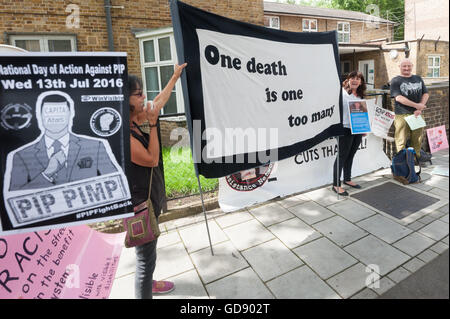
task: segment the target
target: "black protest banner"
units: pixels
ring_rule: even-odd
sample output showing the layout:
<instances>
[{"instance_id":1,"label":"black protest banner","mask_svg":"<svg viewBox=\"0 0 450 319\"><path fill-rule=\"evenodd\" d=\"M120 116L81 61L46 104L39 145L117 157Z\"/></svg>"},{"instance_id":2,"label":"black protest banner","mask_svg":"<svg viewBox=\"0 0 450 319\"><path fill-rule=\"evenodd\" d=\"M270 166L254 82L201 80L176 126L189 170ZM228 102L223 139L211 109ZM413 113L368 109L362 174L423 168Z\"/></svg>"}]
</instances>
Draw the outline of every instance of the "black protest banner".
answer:
<instances>
[{"instance_id":1,"label":"black protest banner","mask_svg":"<svg viewBox=\"0 0 450 319\"><path fill-rule=\"evenodd\" d=\"M128 183L126 177L130 157L129 144L126 53L78 53L72 52L47 54L39 53L4 54L0 56L0 102L1 170L3 178L1 182L0 208L1 232L19 232L49 228L53 226L84 223L121 217L132 210Z\"/></svg>"},{"instance_id":2,"label":"black protest banner","mask_svg":"<svg viewBox=\"0 0 450 319\"><path fill-rule=\"evenodd\" d=\"M194 161L197 165L198 172L206 177L220 177L290 157L308 149L330 137L342 134L342 107L338 49L336 32L295 33L271 29L230 19L204 11L174 0L170 3L179 63L187 62L186 74L181 77Z\"/></svg>"}]
</instances>

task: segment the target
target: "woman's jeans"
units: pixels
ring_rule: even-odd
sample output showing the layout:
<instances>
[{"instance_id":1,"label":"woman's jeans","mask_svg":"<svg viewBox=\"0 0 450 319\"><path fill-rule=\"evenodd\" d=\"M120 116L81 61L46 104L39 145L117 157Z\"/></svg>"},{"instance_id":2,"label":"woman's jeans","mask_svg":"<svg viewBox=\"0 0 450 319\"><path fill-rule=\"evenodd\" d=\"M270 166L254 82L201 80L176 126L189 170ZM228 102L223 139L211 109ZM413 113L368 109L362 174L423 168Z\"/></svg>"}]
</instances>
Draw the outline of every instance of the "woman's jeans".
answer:
<instances>
[{"instance_id":1,"label":"woman's jeans","mask_svg":"<svg viewBox=\"0 0 450 319\"><path fill-rule=\"evenodd\" d=\"M157 254L156 250L157 244L157 239L155 240L143 245L135 247L137 262L136 266L135 283L135 295L136 299L152 299L152 291L153 273L155 269L156 263Z\"/></svg>"},{"instance_id":2,"label":"woman's jeans","mask_svg":"<svg viewBox=\"0 0 450 319\"><path fill-rule=\"evenodd\" d=\"M341 175L342 169L344 172L344 182L351 181L351 174L353 159L360 144L362 139L362 135L360 134L352 135L350 129L345 129L348 130L344 136L339 136L339 173L338 177L336 172L337 166L337 159L334 164L333 175L333 186L341 186Z\"/></svg>"}]
</instances>

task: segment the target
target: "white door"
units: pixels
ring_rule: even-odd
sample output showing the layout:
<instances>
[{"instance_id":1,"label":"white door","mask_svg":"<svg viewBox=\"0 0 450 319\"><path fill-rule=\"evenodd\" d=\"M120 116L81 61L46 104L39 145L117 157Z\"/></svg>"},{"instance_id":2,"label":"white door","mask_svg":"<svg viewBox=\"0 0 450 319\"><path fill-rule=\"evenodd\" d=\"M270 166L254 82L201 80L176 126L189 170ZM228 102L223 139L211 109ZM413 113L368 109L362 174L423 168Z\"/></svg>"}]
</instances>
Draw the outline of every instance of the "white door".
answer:
<instances>
[{"instance_id":1,"label":"white door","mask_svg":"<svg viewBox=\"0 0 450 319\"><path fill-rule=\"evenodd\" d=\"M364 61L359 61L359 66L358 71L362 72L366 81L367 89L373 89L374 87L374 60L362 60Z\"/></svg>"}]
</instances>

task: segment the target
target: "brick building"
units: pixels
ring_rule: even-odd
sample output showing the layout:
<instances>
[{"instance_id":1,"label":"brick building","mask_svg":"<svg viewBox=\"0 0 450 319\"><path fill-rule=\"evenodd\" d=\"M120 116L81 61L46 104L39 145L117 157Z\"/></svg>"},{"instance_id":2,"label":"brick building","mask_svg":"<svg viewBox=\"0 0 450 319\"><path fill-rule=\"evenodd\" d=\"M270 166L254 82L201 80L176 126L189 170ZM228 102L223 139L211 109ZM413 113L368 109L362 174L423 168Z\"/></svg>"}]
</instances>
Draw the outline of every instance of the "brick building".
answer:
<instances>
[{"instance_id":1,"label":"brick building","mask_svg":"<svg viewBox=\"0 0 450 319\"><path fill-rule=\"evenodd\" d=\"M303 6L270 2L264 2L265 26L288 31L301 32L318 32L334 30L338 31L339 50L341 63L341 71L343 75L352 70L359 70L364 73L369 89L380 89L389 82L391 78L399 73L398 63L405 57L409 57L413 61L414 67L413 72L424 77L427 83L448 81L448 23L441 27L443 36L442 41L430 40L430 38L406 38L406 41L393 41L394 22L360 12ZM416 29L428 30L431 28L421 25L433 19L433 13L442 14L437 7L433 5L433 10L428 9L417 15L421 19L414 21ZM418 7L425 5L423 0L405 0L405 9L410 11L411 2L416 1ZM447 31L447 41L445 41L445 27ZM406 31L412 28L405 25ZM448 22L448 9L446 12ZM430 14L426 19L425 14Z\"/></svg>"},{"instance_id":2,"label":"brick building","mask_svg":"<svg viewBox=\"0 0 450 319\"><path fill-rule=\"evenodd\" d=\"M168 80L177 61L172 29L168 0L82 0L65 1L23 0L19 1L3 0L0 4L0 44L13 45L31 51L107 51L111 50L127 52L129 72L142 76L147 95L150 99L157 94ZM337 30L342 73L357 69L365 73L367 80L372 88L379 89L398 73L398 63L406 54L413 60L415 67L414 72L431 81L448 80L448 41L412 38L406 41L392 42L395 23L359 12L309 7L269 2L261 0L185 0L184 2L214 13L234 19L260 25L296 32L316 32ZM184 104L181 93L180 83L178 82L167 105L163 111L166 115L184 113ZM161 125L164 145L174 144L169 138L173 128L185 126L184 117L172 116ZM422 21L428 21L421 16L416 26ZM405 0L405 8L411 1Z\"/></svg>"}]
</instances>

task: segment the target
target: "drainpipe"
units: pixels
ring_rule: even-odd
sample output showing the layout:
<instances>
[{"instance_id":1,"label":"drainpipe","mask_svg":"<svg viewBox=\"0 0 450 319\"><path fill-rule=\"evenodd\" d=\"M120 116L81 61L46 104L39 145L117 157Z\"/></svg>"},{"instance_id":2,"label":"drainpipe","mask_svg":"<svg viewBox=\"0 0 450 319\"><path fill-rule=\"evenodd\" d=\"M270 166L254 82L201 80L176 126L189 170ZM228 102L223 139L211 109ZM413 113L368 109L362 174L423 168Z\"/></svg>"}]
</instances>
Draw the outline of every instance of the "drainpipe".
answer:
<instances>
[{"instance_id":1,"label":"drainpipe","mask_svg":"<svg viewBox=\"0 0 450 319\"><path fill-rule=\"evenodd\" d=\"M106 20L108 37L108 50L110 51L114 51L114 44L112 28L111 11L111 5L110 0L104 0L104 4L106 16Z\"/></svg>"}]
</instances>

